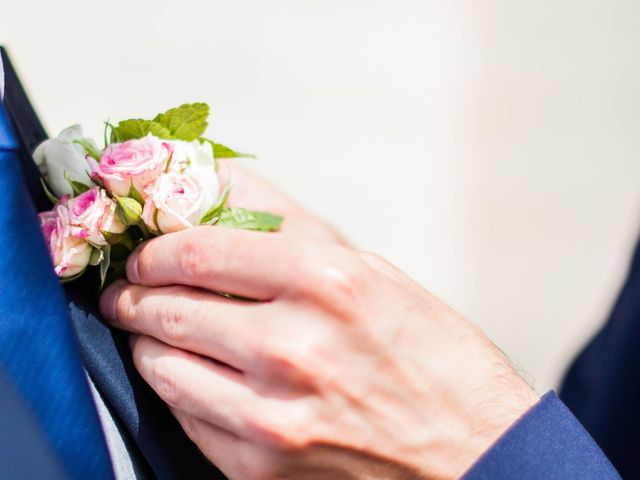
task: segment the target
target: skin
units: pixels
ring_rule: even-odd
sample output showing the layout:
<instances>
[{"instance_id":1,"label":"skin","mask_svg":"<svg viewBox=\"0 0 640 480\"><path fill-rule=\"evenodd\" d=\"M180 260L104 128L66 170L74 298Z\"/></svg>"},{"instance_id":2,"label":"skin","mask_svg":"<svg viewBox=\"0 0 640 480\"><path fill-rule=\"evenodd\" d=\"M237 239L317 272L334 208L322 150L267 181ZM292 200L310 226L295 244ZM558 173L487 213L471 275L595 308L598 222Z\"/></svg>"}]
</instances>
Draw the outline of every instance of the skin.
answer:
<instances>
[{"instance_id":1,"label":"skin","mask_svg":"<svg viewBox=\"0 0 640 480\"><path fill-rule=\"evenodd\" d=\"M447 479L460 477L539 397L516 372L504 355L471 323L380 257L353 249L323 222L305 212L284 195L257 176L232 164L232 175L237 186L230 203L280 212L287 217L281 233L269 234L219 228L201 227L159 237L143 245L130 259L127 268L128 280L114 283L101 297L101 308L106 319L116 327L132 332L131 345L136 369L166 403L196 446L231 479ZM218 291L256 300L247 301L221 296Z\"/></svg>"}]
</instances>

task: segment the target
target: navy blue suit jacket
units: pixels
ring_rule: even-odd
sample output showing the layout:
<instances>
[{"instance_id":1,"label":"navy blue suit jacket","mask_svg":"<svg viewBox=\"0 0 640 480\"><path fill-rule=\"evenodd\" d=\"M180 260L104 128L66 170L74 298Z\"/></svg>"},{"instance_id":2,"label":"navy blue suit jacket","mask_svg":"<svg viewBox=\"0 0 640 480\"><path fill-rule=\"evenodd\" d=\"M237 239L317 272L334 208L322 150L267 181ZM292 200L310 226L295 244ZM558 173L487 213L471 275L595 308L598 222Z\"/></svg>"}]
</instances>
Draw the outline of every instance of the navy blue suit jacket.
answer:
<instances>
[{"instance_id":1,"label":"navy blue suit jacket","mask_svg":"<svg viewBox=\"0 0 640 480\"><path fill-rule=\"evenodd\" d=\"M640 479L640 242L636 247L625 284L606 324L576 360L569 370L561 391L561 398L590 433L625 479Z\"/></svg>"}]
</instances>

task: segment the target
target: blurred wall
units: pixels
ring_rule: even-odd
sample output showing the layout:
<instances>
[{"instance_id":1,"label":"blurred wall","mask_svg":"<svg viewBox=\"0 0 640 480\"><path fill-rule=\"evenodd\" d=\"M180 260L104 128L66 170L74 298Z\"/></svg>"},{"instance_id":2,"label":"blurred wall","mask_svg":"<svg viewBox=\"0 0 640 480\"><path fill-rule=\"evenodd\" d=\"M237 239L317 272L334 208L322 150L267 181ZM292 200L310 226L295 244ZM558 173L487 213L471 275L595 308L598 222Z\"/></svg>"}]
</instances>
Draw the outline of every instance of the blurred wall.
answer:
<instances>
[{"instance_id":1,"label":"blurred wall","mask_svg":"<svg viewBox=\"0 0 640 480\"><path fill-rule=\"evenodd\" d=\"M102 120L147 115L182 102L204 100L214 107L212 135L232 146L261 155L254 167L266 173L312 210L331 220L361 247L381 253L480 324L542 390L555 385L570 358L604 318L619 287L640 223L640 1L505 0L501 1L318 0L110 1L65 0L4 2L0 8L0 40L8 46L51 133L78 121L100 139Z\"/></svg>"}]
</instances>

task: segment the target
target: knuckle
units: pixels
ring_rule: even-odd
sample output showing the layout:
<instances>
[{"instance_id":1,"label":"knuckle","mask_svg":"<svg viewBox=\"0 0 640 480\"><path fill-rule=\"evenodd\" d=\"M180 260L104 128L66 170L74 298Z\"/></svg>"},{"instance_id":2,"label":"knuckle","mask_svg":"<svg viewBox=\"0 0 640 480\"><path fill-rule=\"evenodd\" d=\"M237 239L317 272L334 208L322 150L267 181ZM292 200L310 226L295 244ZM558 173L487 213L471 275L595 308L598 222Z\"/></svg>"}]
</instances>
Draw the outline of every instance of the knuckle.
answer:
<instances>
[{"instance_id":1,"label":"knuckle","mask_svg":"<svg viewBox=\"0 0 640 480\"><path fill-rule=\"evenodd\" d=\"M330 262L326 262L317 270L315 279L319 286L324 288L333 295L353 296L357 294L362 283L362 277L363 273L355 261L348 260L338 263Z\"/></svg>"},{"instance_id":2,"label":"knuckle","mask_svg":"<svg viewBox=\"0 0 640 480\"><path fill-rule=\"evenodd\" d=\"M186 333L186 324L187 320L190 316L190 303L179 295L174 295L171 301L159 315L159 323L162 336L170 343L180 343L185 339Z\"/></svg>"},{"instance_id":3,"label":"knuckle","mask_svg":"<svg viewBox=\"0 0 640 480\"><path fill-rule=\"evenodd\" d=\"M260 356L266 360L277 359L281 358L286 355L286 349L285 344L283 340L275 336L266 336L262 338L259 346L259 350Z\"/></svg>"},{"instance_id":4,"label":"knuckle","mask_svg":"<svg viewBox=\"0 0 640 480\"><path fill-rule=\"evenodd\" d=\"M169 362L156 362L154 370L154 389L156 392L165 402L171 406L176 407L180 407L181 397L177 382L177 377L175 369Z\"/></svg>"},{"instance_id":5,"label":"knuckle","mask_svg":"<svg viewBox=\"0 0 640 480\"><path fill-rule=\"evenodd\" d=\"M249 418L247 427L258 443L275 452L281 454L299 452L313 445L312 426L315 420L305 406L288 406L287 410L283 412L272 413L267 415L263 413L259 416L254 416Z\"/></svg>"},{"instance_id":6,"label":"knuckle","mask_svg":"<svg viewBox=\"0 0 640 480\"><path fill-rule=\"evenodd\" d=\"M273 463L264 452L260 450L248 442L244 442L238 446L236 451L235 468L238 478L249 480L271 480L276 477Z\"/></svg>"},{"instance_id":7,"label":"knuckle","mask_svg":"<svg viewBox=\"0 0 640 480\"><path fill-rule=\"evenodd\" d=\"M267 374L274 374L280 376L290 376L297 370L300 363L298 357L297 352L292 348L291 343L273 336L268 336L263 339L262 344L260 348L263 368Z\"/></svg>"},{"instance_id":8,"label":"knuckle","mask_svg":"<svg viewBox=\"0 0 640 480\"><path fill-rule=\"evenodd\" d=\"M305 262L299 267L300 271L296 283L299 289L307 297L329 309L341 311L349 311L356 303L365 291L367 278L367 272L363 262L350 255L345 255L344 257L318 261Z\"/></svg>"},{"instance_id":9,"label":"knuckle","mask_svg":"<svg viewBox=\"0 0 640 480\"><path fill-rule=\"evenodd\" d=\"M330 284L333 290L348 296L356 296L361 293L365 284L366 273L365 269L359 259L352 258L331 269L331 272L328 273Z\"/></svg>"},{"instance_id":10,"label":"knuckle","mask_svg":"<svg viewBox=\"0 0 640 480\"><path fill-rule=\"evenodd\" d=\"M271 419L264 412L260 415L254 414L247 416L245 428L254 439L261 445L266 445L272 448L277 447L285 443L285 433L279 427L276 422Z\"/></svg>"},{"instance_id":11,"label":"knuckle","mask_svg":"<svg viewBox=\"0 0 640 480\"><path fill-rule=\"evenodd\" d=\"M191 232L187 230L188 234L181 242L178 255L177 266L184 278L191 279L198 279L209 278L217 272L224 269L225 252L233 251L234 245L234 239L229 236L227 232L222 233L218 231L214 238L211 234L211 230L208 226L203 228L194 228ZM211 264L215 261L215 265Z\"/></svg>"},{"instance_id":12,"label":"knuckle","mask_svg":"<svg viewBox=\"0 0 640 480\"><path fill-rule=\"evenodd\" d=\"M327 359L333 358L330 340L320 332L316 334L304 336L298 334L295 339L283 339L272 336L265 337L260 348L259 359L259 370L257 374L267 381L274 381L280 383L285 382L289 385L308 391L315 391L321 386L327 377L332 375L335 369Z\"/></svg>"},{"instance_id":13,"label":"knuckle","mask_svg":"<svg viewBox=\"0 0 640 480\"><path fill-rule=\"evenodd\" d=\"M305 342L301 342L292 356L291 364L295 366L295 380L298 384L306 387L312 390L316 390L321 387L327 376L331 373L334 368L327 360L332 357L331 350L325 342L320 339L314 338L310 338Z\"/></svg>"},{"instance_id":14,"label":"knuckle","mask_svg":"<svg viewBox=\"0 0 640 480\"><path fill-rule=\"evenodd\" d=\"M207 255L206 243L201 238L190 236L183 243L179 252L179 263L178 267L185 278L200 278L205 272L205 262Z\"/></svg>"}]
</instances>

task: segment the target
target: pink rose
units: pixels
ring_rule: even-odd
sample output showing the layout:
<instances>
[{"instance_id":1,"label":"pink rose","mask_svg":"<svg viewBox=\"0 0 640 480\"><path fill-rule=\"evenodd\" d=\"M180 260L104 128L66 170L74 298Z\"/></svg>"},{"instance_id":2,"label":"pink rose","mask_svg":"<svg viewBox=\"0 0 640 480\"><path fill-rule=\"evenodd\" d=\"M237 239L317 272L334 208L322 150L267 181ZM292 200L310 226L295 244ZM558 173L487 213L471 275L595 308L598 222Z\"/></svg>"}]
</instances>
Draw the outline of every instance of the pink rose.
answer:
<instances>
[{"instance_id":1,"label":"pink rose","mask_svg":"<svg viewBox=\"0 0 640 480\"><path fill-rule=\"evenodd\" d=\"M117 207L114 201L108 197L106 191L96 186L74 198L64 200L64 204L68 209L70 224L78 229L74 232L77 236L85 239L92 244L98 246L103 246L108 244L104 234L118 234L122 233L126 230L126 226L122 221L117 211Z\"/></svg>"},{"instance_id":2,"label":"pink rose","mask_svg":"<svg viewBox=\"0 0 640 480\"><path fill-rule=\"evenodd\" d=\"M69 212L66 206L62 204L57 204L53 211L46 212L39 214L41 228L49 249L55 272L61 278L67 278L75 276L83 272L89 263L93 248L87 241L77 236L77 230L69 223Z\"/></svg>"},{"instance_id":3,"label":"pink rose","mask_svg":"<svg viewBox=\"0 0 640 480\"><path fill-rule=\"evenodd\" d=\"M146 225L153 231L164 233L174 232L198 225L203 217L217 202L218 189L216 176L216 186L212 185L210 181L205 184L201 178L187 168L183 172L173 171L163 174L152 184L146 190L147 199L143 208L142 218Z\"/></svg>"},{"instance_id":4,"label":"pink rose","mask_svg":"<svg viewBox=\"0 0 640 480\"><path fill-rule=\"evenodd\" d=\"M143 138L131 140L121 143L110 144L103 153L100 161L93 166L92 176L100 179L108 190L120 196L127 196L132 185L144 196L144 188L155 180L164 170L173 151L172 144L163 141L150 134Z\"/></svg>"}]
</instances>

